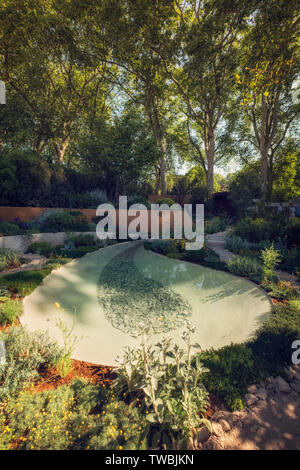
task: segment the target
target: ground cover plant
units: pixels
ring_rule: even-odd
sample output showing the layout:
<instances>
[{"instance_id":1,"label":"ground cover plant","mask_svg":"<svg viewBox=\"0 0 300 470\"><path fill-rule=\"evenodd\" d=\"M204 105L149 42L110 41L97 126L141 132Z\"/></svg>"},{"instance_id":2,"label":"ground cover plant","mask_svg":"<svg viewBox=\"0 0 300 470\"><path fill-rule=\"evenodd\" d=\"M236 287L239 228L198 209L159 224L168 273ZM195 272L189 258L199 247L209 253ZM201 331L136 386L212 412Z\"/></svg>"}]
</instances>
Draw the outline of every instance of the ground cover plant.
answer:
<instances>
[{"instance_id":1,"label":"ground cover plant","mask_svg":"<svg viewBox=\"0 0 300 470\"><path fill-rule=\"evenodd\" d=\"M13 250L7 249L0 249L0 271L5 271L10 269L19 267L22 264L23 260L21 255Z\"/></svg>"},{"instance_id":2,"label":"ground cover plant","mask_svg":"<svg viewBox=\"0 0 300 470\"><path fill-rule=\"evenodd\" d=\"M7 297L1 297L0 304L0 326L5 326L9 324L11 324L20 317L23 312L23 308L22 303L18 300L10 299Z\"/></svg>"},{"instance_id":3,"label":"ground cover plant","mask_svg":"<svg viewBox=\"0 0 300 470\"><path fill-rule=\"evenodd\" d=\"M214 217L214 218L205 223L205 233L208 234L212 234L225 231L227 226L227 222L224 218L218 217Z\"/></svg>"},{"instance_id":4,"label":"ground cover plant","mask_svg":"<svg viewBox=\"0 0 300 470\"><path fill-rule=\"evenodd\" d=\"M221 261L219 255L210 249L205 246L199 250L185 250L185 240L175 240L172 239L168 240L159 240L152 242L144 242L144 248L165 255L170 258L188 261L191 262L198 263L204 266L227 271L228 269L226 263Z\"/></svg>"}]
</instances>

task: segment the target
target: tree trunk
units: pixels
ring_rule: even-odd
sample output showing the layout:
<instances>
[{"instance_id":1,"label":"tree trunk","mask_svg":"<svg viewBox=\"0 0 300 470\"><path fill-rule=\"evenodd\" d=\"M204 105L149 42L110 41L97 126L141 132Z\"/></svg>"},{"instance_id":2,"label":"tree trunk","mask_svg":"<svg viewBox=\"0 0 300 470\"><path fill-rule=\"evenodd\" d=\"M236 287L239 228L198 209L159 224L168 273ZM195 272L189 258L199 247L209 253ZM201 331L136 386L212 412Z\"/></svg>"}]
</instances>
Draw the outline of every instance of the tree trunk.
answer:
<instances>
[{"instance_id":1,"label":"tree trunk","mask_svg":"<svg viewBox=\"0 0 300 470\"><path fill-rule=\"evenodd\" d=\"M214 178L215 151L215 134L214 129L210 128L205 133L205 151L207 163L207 183L206 181L208 195L211 196L213 192Z\"/></svg>"},{"instance_id":2,"label":"tree trunk","mask_svg":"<svg viewBox=\"0 0 300 470\"><path fill-rule=\"evenodd\" d=\"M261 187L263 199L267 199L268 181L268 153L266 149L267 148L261 148L260 152L261 154Z\"/></svg>"},{"instance_id":3,"label":"tree trunk","mask_svg":"<svg viewBox=\"0 0 300 470\"><path fill-rule=\"evenodd\" d=\"M161 191L163 195L167 194L167 188L166 169L166 160L165 155L163 155L160 161L160 171L161 187Z\"/></svg>"},{"instance_id":4,"label":"tree trunk","mask_svg":"<svg viewBox=\"0 0 300 470\"><path fill-rule=\"evenodd\" d=\"M160 185L160 171L159 166L156 166L155 171L155 194L158 194L159 193Z\"/></svg>"}]
</instances>

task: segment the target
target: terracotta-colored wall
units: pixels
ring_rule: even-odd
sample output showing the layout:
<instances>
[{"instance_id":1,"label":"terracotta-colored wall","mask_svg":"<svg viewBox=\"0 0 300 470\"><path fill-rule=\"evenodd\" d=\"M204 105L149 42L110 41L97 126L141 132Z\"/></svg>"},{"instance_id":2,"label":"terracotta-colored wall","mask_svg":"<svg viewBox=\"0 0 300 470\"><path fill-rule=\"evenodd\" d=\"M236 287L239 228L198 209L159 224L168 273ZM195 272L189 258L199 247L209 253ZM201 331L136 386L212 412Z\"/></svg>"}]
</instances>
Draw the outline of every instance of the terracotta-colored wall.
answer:
<instances>
[{"instance_id":1,"label":"terracotta-colored wall","mask_svg":"<svg viewBox=\"0 0 300 470\"><path fill-rule=\"evenodd\" d=\"M45 212L51 211L55 211L68 212L72 210L75 211L79 211L86 217L89 222L91 222L92 218L96 216L96 209L57 209L49 208L27 207L0 207L0 220L12 222L16 219L19 219L24 222L28 222L34 220ZM148 214L148 219L149 229L151 226L151 212L147 210ZM116 210L116 217L117 227L119 224L119 210ZM128 222L135 219L137 217L135 216L128 217ZM173 224L173 216L171 213L171 227ZM161 225L161 219L160 221L160 227Z\"/></svg>"},{"instance_id":2,"label":"terracotta-colored wall","mask_svg":"<svg viewBox=\"0 0 300 470\"><path fill-rule=\"evenodd\" d=\"M24 222L28 222L33 220L37 218L44 213L50 211L56 212L59 211L63 212L78 211L82 212L85 217L90 221L96 214L96 209L70 209L60 208L56 209L52 208L28 207L0 207L0 220L12 222L16 219L19 219Z\"/></svg>"}]
</instances>

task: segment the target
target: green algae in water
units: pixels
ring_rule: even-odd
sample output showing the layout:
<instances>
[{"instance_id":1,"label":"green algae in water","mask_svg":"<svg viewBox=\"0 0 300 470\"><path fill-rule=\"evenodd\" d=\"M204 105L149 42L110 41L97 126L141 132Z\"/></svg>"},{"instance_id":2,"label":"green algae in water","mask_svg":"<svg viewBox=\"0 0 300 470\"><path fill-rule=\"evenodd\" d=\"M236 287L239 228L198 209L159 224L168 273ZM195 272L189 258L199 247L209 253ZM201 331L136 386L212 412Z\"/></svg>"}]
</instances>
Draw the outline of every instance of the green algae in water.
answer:
<instances>
[{"instance_id":1,"label":"green algae in water","mask_svg":"<svg viewBox=\"0 0 300 470\"><path fill-rule=\"evenodd\" d=\"M100 276L98 283L98 300L104 311L106 319L116 328L131 335L135 335L138 331L138 324L145 324L150 327L151 334L164 333L182 326L192 316L192 308L179 294L155 280L144 277L135 266L133 258L138 247L135 246L115 256L104 268Z\"/></svg>"}]
</instances>

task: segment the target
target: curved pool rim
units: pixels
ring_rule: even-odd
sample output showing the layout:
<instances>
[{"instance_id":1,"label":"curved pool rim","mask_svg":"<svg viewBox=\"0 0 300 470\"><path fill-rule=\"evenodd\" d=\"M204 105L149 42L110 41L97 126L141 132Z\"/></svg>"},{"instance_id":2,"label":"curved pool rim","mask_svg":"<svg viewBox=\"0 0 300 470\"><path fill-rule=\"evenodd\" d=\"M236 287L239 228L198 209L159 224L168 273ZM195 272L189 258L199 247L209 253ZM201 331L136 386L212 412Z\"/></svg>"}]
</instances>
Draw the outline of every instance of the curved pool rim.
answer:
<instances>
[{"instance_id":1,"label":"curved pool rim","mask_svg":"<svg viewBox=\"0 0 300 470\"><path fill-rule=\"evenodd\" d=\"M60 292L53 295L53 284L57 286L57 281L62 281L67 273L74 275L74 271L83 263L89 265L93 259L102 258L110 252L110 260L115 257L115 247L119 247L116 252L126 252L126 246L131 247L137 244L149 256L154 260L159 260L176 265L192 266L194 270L204 273L214 273L213 277L224 276L228 279L236 280L244 285L248 285L250 290L261 294L258 298L263 299L265 307L254 318L247 335L242 336L240 340L226 338L219 344L204 344L196 333L193 339L201 344L204 350L211 346L216 349L232 342L244 342L252 336L262 321L270 314L271 301L263 289L251 281L229 273L209 268L190 262L172 259L160 254L145 250L141 241L134 242L130 241L109 246L88 254L81 258L74 260L56 270L52 271L32 293L24 299L24 314L21 318L21 324L31 331L38 330L48 330L50 337L62 344L60 332L56 326L58 316L68 323L72 323L74 319L74 312L71 312L69 306L64 305L64 286L59 286ZM92 325L95 318L95 311L91 314L87 305L86 322L79 322L76 316L74 333L81 338L74 351L73 358L97 364L103 364L112 366L116 365L116 357L122 354L125 346L134 347L139 346L139 340L112 326L105 318L105 314L101 309L96 298L97 282L95 277L94 294L90 296L94 298L93 309L96 310L97 319L96 324ZM180 337L185 327L181 327L169 332L174 341L182 346L183 342ZM47 301L45 310L39 308L39 298L44 296L49 284L52 289L52 295L45 297ZM150 342L157 342L162 334L155 334L150 338ZM55 301L59 303L61 307L65 307L65 311L57 310L54 306ZM217 321L213 326L213 330L219 326ZM195 324L193 320L194 312L190 321ZM95 337L95 327L98 332ZM73 291L74 297L78 292ZM103 263L102 270L107 263ZM98 272L96 278L100 277ZM210 305L217 303L213 301ZM175 285L174 290L178 290Z\"/></svg>"}]
</instances>

